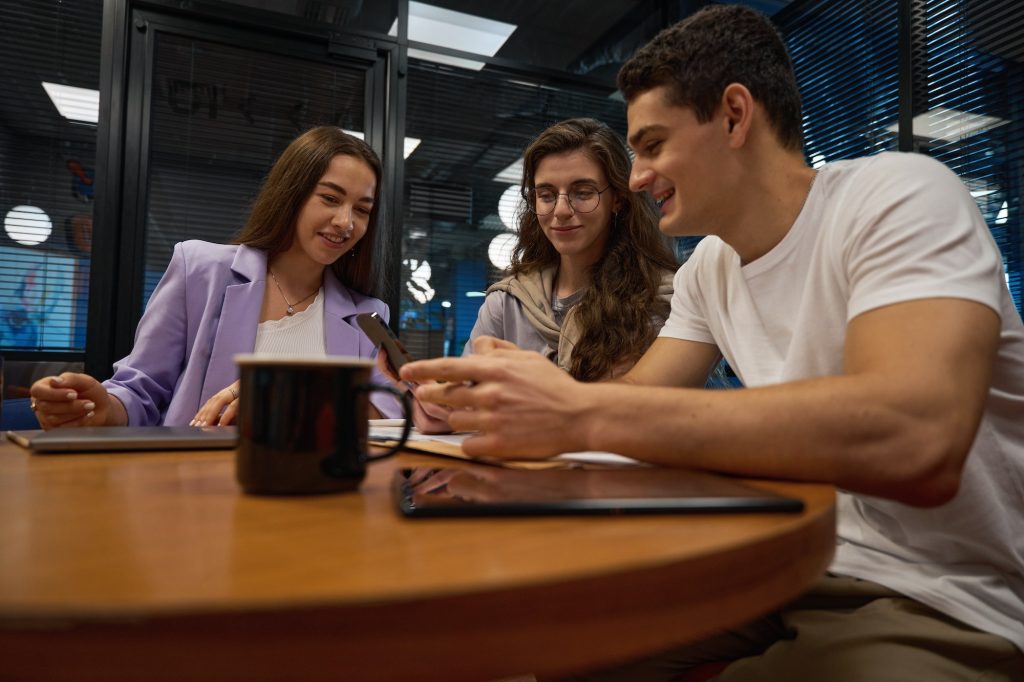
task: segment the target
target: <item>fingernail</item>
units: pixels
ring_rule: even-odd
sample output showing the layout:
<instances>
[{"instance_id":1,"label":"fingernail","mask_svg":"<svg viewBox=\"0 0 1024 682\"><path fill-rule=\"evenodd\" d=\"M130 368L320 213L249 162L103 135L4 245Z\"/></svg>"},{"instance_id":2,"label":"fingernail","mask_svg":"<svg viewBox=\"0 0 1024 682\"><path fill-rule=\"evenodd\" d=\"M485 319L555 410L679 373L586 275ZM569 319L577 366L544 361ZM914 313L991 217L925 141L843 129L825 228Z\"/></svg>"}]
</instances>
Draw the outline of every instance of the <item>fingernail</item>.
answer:
<instances>
[{"instance_id":1,"label":"fingernail","mask_svg":"<svg viewBox=\"0 0 1024 682\"><path fill-rule=\"evenodd\" d=\"M189 426L195 426L195 419L194 419L189 422Z\"/></svg>"},{"instance_id":2,"label":"fingernail","mask_svg":"<svg viewBox=\"0 0 1024 682\"><path fill-rule=\"evenodd\" d=\"M91 414L95 407L95 406L93 402L86 402L83 407L89 411Z\"/></svg>"},{"instance_id":3,"label":"fingernail","mask_svg":"<svg viewBox=\"0 0 1024 682\"><path fill-rule=\"evenodd\" d=\"M96 414L92 411L91 411L87 413L86 416L87 419L91 419Z\"/></svg>"},{"instance_id":4,"label":"fingernail","mask_svg":"<svg viewBox=\"0 0 1024 682\"><path fill-rule=\"evenodd\" d=\"M61 384L64 382L63 378L58 376L56 376L52 378L52 383Z\"/></svg>"},{"instance_id":5,"label":"fingernail","mask_svg":"<svg viewBox=\"0 0 1024 682\"><path fill-rule=\"evenodd\" d=\"M74 391L68 391L66 395L67 399L70 400L75 400L77 397L77 393Z\"/></svg>"}]
</instances>

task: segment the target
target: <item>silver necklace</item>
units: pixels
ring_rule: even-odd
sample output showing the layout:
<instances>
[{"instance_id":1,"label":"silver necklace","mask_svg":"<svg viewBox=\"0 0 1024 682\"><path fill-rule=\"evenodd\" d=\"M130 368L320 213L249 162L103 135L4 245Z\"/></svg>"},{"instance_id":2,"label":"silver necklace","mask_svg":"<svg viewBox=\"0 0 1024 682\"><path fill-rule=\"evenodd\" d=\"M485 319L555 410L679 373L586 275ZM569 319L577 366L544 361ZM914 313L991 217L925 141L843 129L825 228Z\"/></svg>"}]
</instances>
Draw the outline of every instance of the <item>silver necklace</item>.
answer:
<instances>
[{"instance_id":1,"label":"silver necklace","mask_svg":"<svg viewBox=\"0 0 1024 682\"><path fill-rule=\"evenodd\" d=\"M310 294L300 300L293 303L289 302L275 274L268 267L268 271L272 278L282 298L287 306L286 313L289 317L295 314L294 306L302 303L310 298L318 292L319 287Z\"/></svg>"}]
</instances>

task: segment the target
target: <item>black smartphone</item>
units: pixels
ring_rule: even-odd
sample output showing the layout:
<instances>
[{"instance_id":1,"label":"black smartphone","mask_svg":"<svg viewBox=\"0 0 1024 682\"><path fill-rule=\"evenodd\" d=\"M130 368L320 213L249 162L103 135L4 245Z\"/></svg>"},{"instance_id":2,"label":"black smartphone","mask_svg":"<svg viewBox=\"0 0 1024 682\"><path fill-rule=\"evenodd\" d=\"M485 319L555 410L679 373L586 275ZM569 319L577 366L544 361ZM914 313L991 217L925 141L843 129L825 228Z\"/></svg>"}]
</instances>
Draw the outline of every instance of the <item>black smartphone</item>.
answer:
<instances>
[{"instance_id":1,"label":"black smartphone","mask_svg":"<svg viewBox=\"0 0 1024 682\"><path fill-rule=\"evenodd\" d=\"M366 335L378 348L382 348L386 351L389 363L396 375L403 365L414 360L400 340L377 312L365 313L357 315L357 322Z\"/></svg>"}]
</instances>

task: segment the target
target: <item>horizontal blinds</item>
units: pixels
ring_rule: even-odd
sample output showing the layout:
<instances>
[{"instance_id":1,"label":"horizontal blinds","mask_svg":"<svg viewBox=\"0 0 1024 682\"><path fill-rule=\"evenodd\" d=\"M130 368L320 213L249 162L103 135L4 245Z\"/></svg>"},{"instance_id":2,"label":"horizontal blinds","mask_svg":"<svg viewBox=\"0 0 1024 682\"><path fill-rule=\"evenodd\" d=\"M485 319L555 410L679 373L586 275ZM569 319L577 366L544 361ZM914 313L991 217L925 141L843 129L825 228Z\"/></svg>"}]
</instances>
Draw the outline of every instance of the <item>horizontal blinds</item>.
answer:
<instances>
[{"instance_id":1,"label":"horizontal blinds","mask_svg":"<svg viewBox=\"0 0 1024 682\"><path fill-rule=\"evenodd\" d=\"M316 125L337 125L348 130L364 132L364 70L334 63L319 62L168 34L159 34L155 51L150 108L148 199L145 228L145 303L170 259L174 244L191 238L226 244L242 228L260 184L278 155L298 134Z\"/></svg>"},{"instance_id":2,"label":"horizontal blinds","mask_svg":"<svg viewBox=\"0 0 1024 682\"><path fill-rule=\"evenodd\" d=\"M920 0L915 3L915 27L919 31L916 55L924 78L915 84L914 138L917 149L940 160L956 172L971 190L1003 255L1007 283L1016 304L1021 311L1022 224L1021 219L1022 183L1024 176L1024 5L986 0L968 3L949 0Z\"/></svg>"},{"instance_id":3,"label":"horizontal blinds","mask_svg":"<svg viewBox=\"0 0 1024 682\"><path fill-rule=\"evenodd\" d=\"M511 76L489 67L476 72L411 58L407 83L406 147L413 138L418 144L406 160L400 293L400 325L403 340L416 357L460 354L476 319L484 289L501 276L502 269L493 263L509 253L521 179L521 160L524 149L534 137L551 124L571 117L588 116L602 120L624 137L627 128L623 101L599 94L546 85Z\"/></svg>"},{"instance_id":4,"label":"horizontal blinds","mask_svg":"<svg viewBox=\"0 0 1024 682\"><path fill-rule=\"evenodd\" d=\"M0 217L5 222L0 234L0 351L84 352L92 228L102 0L83 0L72 3L0 3L0 81L4 95L0 108ZM80 104L63 116L43 85L49 84L60 104ZM77 90L60 90L67 85Z\"/></svg>"},{"instance_id":5,"label":"horizontal blinds","mask_svg":"<svg viewBox=\"0 0 1024 682\"><path fill-rule=\"evenodd\" d=\"M839 159L855 158L897 148L898 88L898 24L897 3L890 0L813 0L797 3L773 17L789 46L803 102L805 150L809 163L815 167Z\"/></svg>"}]
</instances>

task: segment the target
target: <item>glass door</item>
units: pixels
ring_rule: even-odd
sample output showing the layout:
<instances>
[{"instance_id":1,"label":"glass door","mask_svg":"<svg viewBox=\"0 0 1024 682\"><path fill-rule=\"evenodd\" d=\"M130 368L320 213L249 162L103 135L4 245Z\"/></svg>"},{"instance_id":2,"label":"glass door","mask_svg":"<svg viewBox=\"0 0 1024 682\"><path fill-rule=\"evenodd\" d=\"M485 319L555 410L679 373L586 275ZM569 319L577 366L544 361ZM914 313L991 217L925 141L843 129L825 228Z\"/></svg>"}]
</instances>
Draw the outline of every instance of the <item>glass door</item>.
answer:
<instances>
[{"instance_id":1,"label":"glass door","mask_svg":"<svg viewBox=\"0 0 1024 682\"><path fill-rule=\"evenodd\" d=\"M114 346L122 352L129 350L136 323L171 257L175 243L191 238L226 244L244 225L250 204L274 160L298 134L316 125L334 125L360 135L369 130L368 142L381 152L381 125L372 124L374 114L383 119L384 105L378 81L384 79L386 57L371 49L331 47L325 40L289 38L191 20L163 17L140 11L134 15L126 98L124 196L119 255L119 316Z\"/></svg>"}]
</instances>

